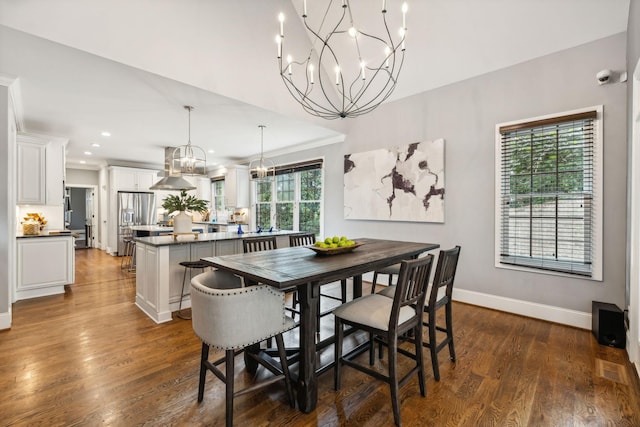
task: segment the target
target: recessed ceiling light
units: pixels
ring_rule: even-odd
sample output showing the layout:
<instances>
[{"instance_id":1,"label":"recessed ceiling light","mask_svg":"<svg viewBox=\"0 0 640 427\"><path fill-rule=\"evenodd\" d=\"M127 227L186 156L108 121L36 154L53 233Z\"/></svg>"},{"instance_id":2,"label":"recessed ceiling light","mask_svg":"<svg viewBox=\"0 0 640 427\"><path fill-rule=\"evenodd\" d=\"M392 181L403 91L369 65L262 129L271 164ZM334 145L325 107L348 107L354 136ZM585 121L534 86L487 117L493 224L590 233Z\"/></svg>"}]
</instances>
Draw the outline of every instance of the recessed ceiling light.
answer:
<instances>
[{"instance_id":1,"label":"recessed ceiling light","mask_svg":"<svg viewBox=\"0 0 640 427\"><path fill-rule=\"evenodd\" d=\"M94 147L100 147L100 144L96 143L92 143L91 146Z\"/></svg>"},{"instance_id":2,"label":"recessed ceiling light","mask_svg":"<svg viewBox=\"0 0 640 427\"><path fill-rule=\"evenodd\" d=\"M107 137L111 136L111 133L107 131L103 131L102 133L101 131L101 135L105 137Z\"/></svg>"},{"instance_id":3,"label":"recessed ceiling light","mask_svg":"<svg viewBox=\"0 0 640 427\"><path fill-rule=\"evenodd\" d=\"M92 155L92 152L88 151L85 151L84 154L87 155Z\"/></svg>"},{"instance_id":4,"label":"recessed ceiling light","mask_svg":"<svg viewBox=\"0 0 640 427\"><path fill-rule=\"evenodd\" d=\"M215 153L215 150L211 149L209 149L208 152L211 153Z\"/></svg>"},{"instance_id":5,"label":"recessed ceiling light","mask_svg":"<svg viewBox=\"0 0 640 427\"><path fill-rule=\"evenodd\" d=\"M86 164L86 161L84 160L80 160L79 163L82 164Z\"/></svg>"}]
</instances>

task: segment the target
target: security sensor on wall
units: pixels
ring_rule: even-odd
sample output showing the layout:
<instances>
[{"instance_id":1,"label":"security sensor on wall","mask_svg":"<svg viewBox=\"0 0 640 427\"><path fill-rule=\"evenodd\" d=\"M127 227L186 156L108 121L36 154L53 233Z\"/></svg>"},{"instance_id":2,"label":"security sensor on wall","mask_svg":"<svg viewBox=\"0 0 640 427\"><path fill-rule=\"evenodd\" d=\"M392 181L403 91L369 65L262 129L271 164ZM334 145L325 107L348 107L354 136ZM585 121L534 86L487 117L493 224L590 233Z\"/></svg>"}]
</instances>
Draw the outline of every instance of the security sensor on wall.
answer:
<instances>
[{"instance_id":1,"label":"security sensor on wall","mask_svg":"<svg viewBox=\"0 0 640 427\"><path fill-rule=\"evenodd\" d=\"M609 83L610 79L611 79L612 71L608 69L606 69L599 71L596 75L599 86L604 84Z\"/></svg>"},{"instance_id":2,"label":"security sensor on wall","mask_svg":"<svg viewBox=\"0 0 640 427\"><path fill-rule=\"evenodd\" d=\"M607 69L603 69L596 74L597 81L599 85L602 85L610 83L619 83L627 81L627 72L620 72L620 73Z\"/></svg>"}]
</instances>

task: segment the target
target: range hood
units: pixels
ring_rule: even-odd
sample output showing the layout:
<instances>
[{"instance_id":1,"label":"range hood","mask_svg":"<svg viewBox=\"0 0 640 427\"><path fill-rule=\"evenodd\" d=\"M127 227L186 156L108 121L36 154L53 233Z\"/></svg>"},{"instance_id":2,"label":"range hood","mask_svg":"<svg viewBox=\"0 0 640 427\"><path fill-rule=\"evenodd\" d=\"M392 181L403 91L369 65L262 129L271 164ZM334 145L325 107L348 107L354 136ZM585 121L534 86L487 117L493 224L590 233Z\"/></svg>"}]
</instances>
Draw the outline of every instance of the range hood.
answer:
<instances>
[{"instance_id":1,"label":"range hood","mask_svg":"<svg viewBox=\"0 0 640 427\"><path fill-rule=\"evenodd\" d=\"M164 168L165 176L149 188L151 190L192 190L197 188L180 175L171 175L170 165L175 147L165 147L165 164Z\"/></svg>"}]
</instances>

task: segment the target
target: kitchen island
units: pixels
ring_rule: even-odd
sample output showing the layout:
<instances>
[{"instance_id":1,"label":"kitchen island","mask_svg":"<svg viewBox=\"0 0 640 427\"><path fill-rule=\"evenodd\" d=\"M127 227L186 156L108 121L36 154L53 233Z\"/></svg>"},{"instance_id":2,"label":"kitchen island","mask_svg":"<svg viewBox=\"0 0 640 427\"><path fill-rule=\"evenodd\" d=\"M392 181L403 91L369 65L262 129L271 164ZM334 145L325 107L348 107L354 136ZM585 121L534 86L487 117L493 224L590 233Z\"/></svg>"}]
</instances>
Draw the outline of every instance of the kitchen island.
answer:
<instances>
[{"instance_id":1,"label":"kitchen island","mask_svg":"<svg viewBox=\"0 0 640 427\"><path fill-rule=\"evenodd\" d=\"M162 236L136 237L136 305L158 324L172 320L172 312L177 311L179 306L185 268L178 264L183 261L197 261L201 258L234 254L243 252L243 239L262 236L276 236L278 248L289 246L289 235L301 233L294 231L277 231L273 232L248 232L241 234L234 232L225 232L181 235L175 236ZM187 294L182 303L182 308L187 308L191 306L191 302ZM185 294L189 293L188 284L185 284ZM193 274L198 274L197 269Z\"/></svg>"}]
</instances>

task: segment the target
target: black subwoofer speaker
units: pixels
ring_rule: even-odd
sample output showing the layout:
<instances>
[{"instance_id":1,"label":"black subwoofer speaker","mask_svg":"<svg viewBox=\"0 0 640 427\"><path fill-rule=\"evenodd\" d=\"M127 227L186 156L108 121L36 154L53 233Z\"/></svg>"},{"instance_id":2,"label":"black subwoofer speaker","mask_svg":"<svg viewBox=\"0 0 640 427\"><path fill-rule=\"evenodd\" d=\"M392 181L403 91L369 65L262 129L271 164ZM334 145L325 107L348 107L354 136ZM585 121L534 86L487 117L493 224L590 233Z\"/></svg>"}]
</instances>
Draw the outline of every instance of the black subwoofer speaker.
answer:
<instances>
[{"instance_id":1,"label":"black subwoofer speaker","mask_svg":"<svg viewBox=\"0 0 640 427\"><path fill-rule=\"evenodd\" d=\"M599 344L620 348L625 348L626 344L626 337L624 323L624 315L623 311L613 304L594 301L592 303L592 331Z\"/></svg>"}]
</instances>

